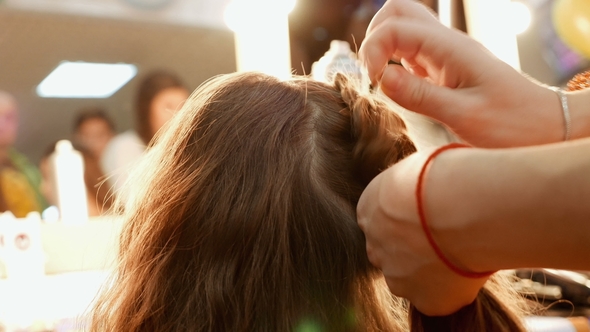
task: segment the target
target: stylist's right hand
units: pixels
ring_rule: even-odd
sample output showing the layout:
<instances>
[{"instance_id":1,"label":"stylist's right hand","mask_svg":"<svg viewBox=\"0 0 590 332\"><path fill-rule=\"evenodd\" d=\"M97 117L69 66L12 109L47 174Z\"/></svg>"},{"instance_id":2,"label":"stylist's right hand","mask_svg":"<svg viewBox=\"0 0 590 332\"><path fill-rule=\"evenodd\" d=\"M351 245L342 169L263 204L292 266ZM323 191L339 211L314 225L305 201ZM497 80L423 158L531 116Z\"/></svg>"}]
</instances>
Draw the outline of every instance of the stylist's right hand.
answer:
<instances>
[{"instance_id":1,"label":"stylist's right hand","mask_svg":"<svg viewBox=\"0 0 590 332\"><path fill-rule=\"evenodd\" d=\"M427 7L415 0L389 0L373 18L359 52L373 84L378 84L383 92L402 107L428 116L445 124L461 138L472 145L483 147L502 147L534 145L562 141L564 133L562 116L558 97L553 91L532 81L493 55L479 43L460 31L447 28L436 19ZM404 65L387 65L391 59Z\"/></svg>"},{"instance_id":2,"label":"stylist's right hand","mask_svg":"<svg viewBox=\"0 0 590 332\"><path fill-rule=\"evenodd\" d=\"M382 270L392 294L406 298L421 312L427 315L436 316L451 314L474 300L487 278L473 279L459 276L440 261L428 242L419 221L416 204L415 190L419 172L428 155L423 152L418 152L408 157L384 171L369 184L360 198L357 208L358 222L366 237L368 257L371 263ZM432 215L428 210L428 202L425 206L427 215Z\"/></svg>"}]
</instances>

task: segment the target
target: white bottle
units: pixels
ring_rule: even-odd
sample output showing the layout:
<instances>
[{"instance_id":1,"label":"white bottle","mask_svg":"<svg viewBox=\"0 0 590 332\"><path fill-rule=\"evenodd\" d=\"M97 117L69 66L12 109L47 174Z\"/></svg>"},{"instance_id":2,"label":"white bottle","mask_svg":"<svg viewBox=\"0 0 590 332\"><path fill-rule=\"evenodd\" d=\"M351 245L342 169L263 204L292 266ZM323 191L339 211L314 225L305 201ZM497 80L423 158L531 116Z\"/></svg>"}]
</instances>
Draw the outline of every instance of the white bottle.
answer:
<instances>
[{"instance_id":1,"label":"white bottle","mask_svg":"<svg viewBox=\"0 0 590 332\"><path fill-rule=\"evenodd\" d=\"M332 83L334 76L337 72L341 72L354 79L358 79L359 83L364 85L363 77L361 67L356 55L351 49L349 42L338 40L333 40L330 44L330 49L325 54L325 55L312 65L312 79L328 83Z\"/></svg>"},{"instance_id":2,"label":"white bottle","mask_svg":"<svg viewBox=\"0 0 590 332\"><path fill-rule=\"evenodd\" d=\"M84 163L83 158L80 152L74 149L70 141L66 140L62 140L57 142L54 153L50 156L49 161L51 166L56 193L58 207L61 221L65 223L82 223L88 220L88 213L87 196L84 180Z\"/></svg>"}]
</instances>

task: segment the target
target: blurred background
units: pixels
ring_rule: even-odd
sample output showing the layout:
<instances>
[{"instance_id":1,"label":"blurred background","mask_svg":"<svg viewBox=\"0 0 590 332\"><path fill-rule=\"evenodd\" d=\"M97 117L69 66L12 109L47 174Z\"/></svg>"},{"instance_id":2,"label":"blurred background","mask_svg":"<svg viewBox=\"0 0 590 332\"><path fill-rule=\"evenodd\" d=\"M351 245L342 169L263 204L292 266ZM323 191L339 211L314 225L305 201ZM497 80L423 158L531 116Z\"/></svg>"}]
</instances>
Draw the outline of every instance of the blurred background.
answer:
<instances>
[{"instance_id":1,"label":"blurred background","mask_svg":"<svg viewBox=\"0 0 590 332\"><path fill-rule=\"evenodd\" d=\"M16 96L20 110L20 125L16 144L16 148L37 163L47 145L55 140L70 137L76 111L86 107L103 107L114 120L116 130L121 132L133 126L132 106L138 78L150 70L164 68L179 74L191 91L208 78L215 75L235 71L235 60L233 35L223 22L223 10L228 1L205 1L179 0L157 1L121 0L68 0L64 1L46 0L0 0L0 88ZM127 63L137 66L137 75L109 98L42 98L36 92L36 87L63 61L80 61L100 63Z\"/></svg>"},{"instance_id":2,"label":"blurred background","mask_svg":"<svg viewBox=\"0 0 590 332\"><path fill-rule=\"evenodd\" d=\"M111 170L104 167L113 161L99 155L116 141L120 149L114 149L116 157L140 157L156 127L160 91L172 92L172 101L161 105L169 118L189 93L213 76L275 62L288 73L310 74L314 63L327 53L333 40L347 41L353 53L360 47L369 21L387 0L0 0L0 227L0 280L0 332L3 320L17 326L31 327L20 331L73 331L72 319L86 308L101 285L114 258L120 223L109 215L102 216L110 204L107 185L99 186ZM423 0L439 17L444 24L466 32L481 42L500 58L538 81L555 86L562 86L577 73L590 68L590 13L575 22L576 8L590 8L587 0ZM518 275L523 278L519 289L537 299L560 302L566 300L565 317L572 314L572 304L583 310L582 315L590 317L590 275L566 271L522 271ZM60 163L52 149L59 146L72 156L72 145L54 144L63 139L71 140L83 154L69 167L62 167L62 189L55 189ZM52 217L33 215L30 223L13 223L4 211L11 211L20 219L30 211L49 212L56 204L60 211ZM97 70L84 72L87 68L78 67L68 72L71 76L56 80L55 74L66 65L88 64L106 64ZM21 216L7 206L5 197L13 194L32 204L20 206ZM554 24L555 6L557 2L571 5L561 26ZM81 79L90 80L89 86L97 88L104 84L107 92L93 96L80 92ZM161 70L175 75L146 88L144 79ZM32 185L29 192L17 192L15 183ZM32 281L19 276L31 274L33 267L41 277ZM2 240L3 231L6 239L15 234L15 249ZM43 321L54 327L31 328L36 321ZM9 265L18 277L4 280ZM149 107L142 111L140 93L145 95ZM79 210L81 214L66 218L65 210ZM54 194L67 190L72 195L56 198ZM73 82L72 91L55 92ZM281 3L291 3L287 10L279 9ZM18 151L21 159L5 152ZM99 140L98 152L82 150L96 147ZM92 140L83 140L81 134L90 135ZM10 256L9 250L26 256ZM118 160L121 169L128 161ZM578 28L564 25L578 22ZM69 185L67 177L77 178ZM80 118L82 112L95 110ZM109 64L123 70L119 73ZM30 202L39 198L37 206Z\"/></svg>"},{"instance_id":3,"label":"blurred background","mask_svg":"<svg viewBox=\"0 0 590 332\"><path fill-rule=\"evenodd\" d=\"M230 0L1 0L0 5L0 88L16 96L20 110L20 125L15 147L37 164L48 143L71 135L75 112L83 107L103 107L113 119L119 133L132 127L133 118L131 114L133 96L139 76L153 69L164 68L179 74L191 91L211 76L237 70L233 34L224 21L224 10ZM292 69L298 74L309 73L312 64L328 50L330 41L336 39L349 41L353 52L363 39L366 26L374 13L386 0L298 0L289 17ZM548 84L558 85L569 79L575 73L588 66L588 61L568 48L556 35L551 22L551 0L522 0L530 14L528 27L517 37L521 69L533 77ZM137 75L109 98L42 98L36 92L36 86L63 61L80 61L104 63L127 63L137 66ZM437 12L441 5L452 9L454 26L467 32L464 14L464 1L438 1L423 1ZM500 25L512 24L509 14L497 22Z\"/></svg>"}]
</instances>

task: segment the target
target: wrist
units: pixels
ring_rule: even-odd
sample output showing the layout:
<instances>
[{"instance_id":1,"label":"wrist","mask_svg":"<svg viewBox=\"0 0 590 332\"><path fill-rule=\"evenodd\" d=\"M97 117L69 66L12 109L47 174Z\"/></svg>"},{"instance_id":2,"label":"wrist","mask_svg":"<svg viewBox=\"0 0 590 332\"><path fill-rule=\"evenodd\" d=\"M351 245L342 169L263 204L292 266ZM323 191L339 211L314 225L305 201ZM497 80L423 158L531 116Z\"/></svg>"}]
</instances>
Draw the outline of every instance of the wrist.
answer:
<instances>
[{"instance_id":1,"label":"wrist","mask_svg":"<svg viewBox=\"0 0 590 332\"><path fill-rule=\"evenodd\" d=\"M471 128L477 128L469 133L471 136L464 138L478 147L497 148L530 146L560 142L563 141L565 133L564 117L560 97L550 87L539 83L519 73L513 72L510 85L484 86L480 87L481 91L474 93L478 100L472 104L465 104L474 109L475 118L470 120Z\"/></svg>"},{"instance_id":2,"label":"wrist","mask_svg":"<svg viewBox=\"0 0 590 332\"><path fill-rule=\"evenodd\" d=\"M590 89L582 90L583 91L566 92L571 119L571 139L576 139L588 137L590 136L590 107L587 106L590 104Z\"/></svg>"},{"instance_id":3,"label":"wrist","mask_svg":"<svg viewBox=\"0 0 590 332\"><path fill-rule=\"evenodd\" d=\"M451 151L440 156L431 167L427 188L427 207L430 217L430 225L439 245L457 266L473 272L530 267L544 267L568 269L587 269L589 263L579 257L587 257L589 236L587 218L590 209L586 203L590 194L583 188L589 188L590 180L586 175L590 157L584 153L590 145L590 140L580 140L566 144L556 144L537 147L492 150L478 149L463 149Z\"/></svg>"},{"instance_id":4,"label":"wrist","mask_svg":"<svg viewBox=\"0 0 590 332\"><path fill-rule=\"evenodd\" d=\"M528 234L521 234L521 230L527 231L528 227L514 228L523 211L530 211L529 207L534 206L542 189L540 183L527 187L518 187L519 172L510 171L515 167L510 156L511 149L496 150L476 149L462 149L447 152L441 156L432 167L427 188L427 199L432 231L440 246L452 261L462 269L478 273L516 267L522 265L521 258L512 252L517 241L525 241Z\"/></svg>"},{"instance_id":5,"label":"wrist","mask_svg":"<svg viewBox=\"0 0 590 332\"><path fill-rule=\"evenodd\" d=\"M415 193L419 218L422 229L431 247L439 258L447 267L458 275L467 278L472 278L477 279L489 277L495 271L488 271L481 273L475 272L459 266L449 259L445 253L437 243L426 216L423 197L424 195L424 187L426 171L433 160L442 153L448 150L462 148L468 148L471 146L460 143L453 143L437 148L428 158L422 166L418 179Z\"/></svg>"},{"instance_id":6,"label":"wrist","mask_svg":"<svg viewBox=\"0 0 590 332\"><path fill-rule=\"evenodd\" d=\"M578 91L564 91L558 92L553 88L553 101L544 97L541 99L545 108L541 108L546 115L542 118L546 119L545 132L544 130L545 140L542 133L538 133L540 134L537 144L556 143L566 140L566 135L568 140L590 137L590 109L588 106L590 103L590 89ZM555 115L562 116L557 119ZM562 95L565 100L561 101Z\"/></svg>"},{"instance_id":7,"label":"wrist","mask_svg":"<svg viewBox=\"0 0 590 332\"><path fill-rule=\"evenodd\" d=\"M492 270L477 265L478 253L474 252L476 243L469 240L462 239L462 234L473 233L478 221L478 210L475 206L474 202L470 202L469 195L463 195L467 186L476 185L474 180L476 180L465 166L469 163L470 156L476 149L465 149L449 151L440 157L431 164L425 193L426 209L430 224L431 231L439 245L451 261L459 268L467 271L482 272Z\"/></svg>"},{"instance_id":8,"label":"wrist","mask_svg":"<svg viewBox=\"0 0 590 332\"><path fill-rule=\"evenodd\" d=\"M566 124L562 102L560 95L551 87L543 85L539 85L535 88L539 91L533 96L534 100L529 100L528 111L527 116L522 119L517 119L517 121L525 121L530 123L532 127L530 132L525 131L521 132L524 137L524 144L519 144L514 146L530 146L562 142L566 136ZM570 128L571 126L571 116L570 118Z\"/></svg>"}]
</instances>

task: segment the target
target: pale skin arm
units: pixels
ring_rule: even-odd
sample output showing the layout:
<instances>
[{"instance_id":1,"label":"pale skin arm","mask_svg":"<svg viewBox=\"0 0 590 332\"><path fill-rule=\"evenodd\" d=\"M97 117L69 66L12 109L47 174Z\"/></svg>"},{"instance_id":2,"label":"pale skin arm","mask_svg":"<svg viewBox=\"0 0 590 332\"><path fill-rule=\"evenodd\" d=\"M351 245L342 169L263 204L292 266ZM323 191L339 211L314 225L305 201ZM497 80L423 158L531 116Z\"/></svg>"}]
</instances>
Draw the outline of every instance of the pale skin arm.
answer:
<instances>
[{"instance_id":1,"label":"pale skin arm","mask_svg":"<svg viewBox=\"0 0 590 332\"><path fill-rule=\"evenodd\" d=\"M590 138L575 142L520 149L458 151L436 160L430 176L428 207L432 209L431 219L441 245L462 265L474 271L484 271L528 267L539 267L590 271Z\"/></svg>"},{"instance_id":2,"label":"pale skin arm","mask_svg":"<svg viewBox=\"0 0 590 332\"><path fill-rule=\"evenodd\" d=\"M385 94L405 108L426 115L443 123L469 144L481 147L509 147L537 145L563 141L565 134L565 126L560 102L556 93L547 87L528 78L494 56L480 44L463 33L443 26L426 7L413 0L389 0L373 19L359 52L374 85L378 85ZM572 139L590 136L590 90L568 93L568 102L572 118ZM404 66L386 64L390 59L401 62Z\"/></svg>"},{"instance_id":3,"label":"pale skin arm","mask_svg":"<svg viewBox=\"0 0 590 332\"><path fill-rule=\"evenodd\" d=\"M476 149L457 149L444 152L433 161L426 176L424 197L427 220L438 244L449 259L459 267L467 271L480 272L514 268L541 267L590 271L590 138L575 142L537 147L492 150ZM430 315L443 315L452 313L473 300L486 279L471 279L458 276L441 262L430 247L419 223L415 198L415 188L419 171L430 151L415 154L386 170L371 182L361 197L357 210L359 223L367 238L367 249L370 261L381 268L393 293L408 298L419 310Z\"/></svg>"}]
</instances>

